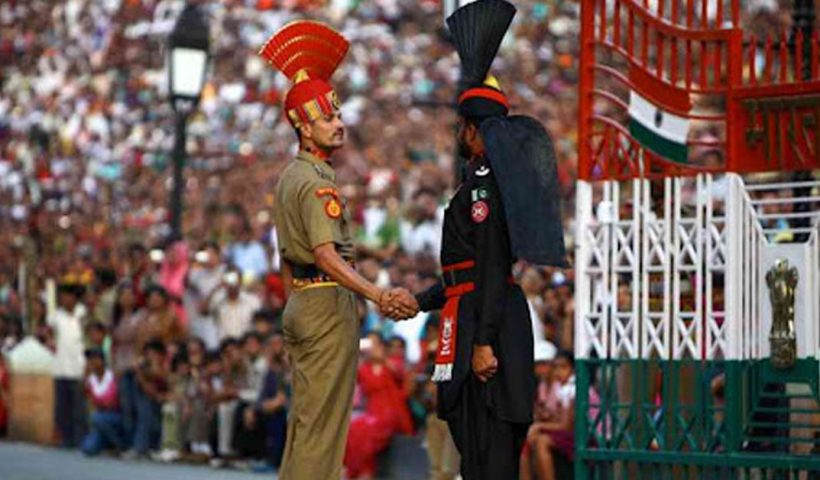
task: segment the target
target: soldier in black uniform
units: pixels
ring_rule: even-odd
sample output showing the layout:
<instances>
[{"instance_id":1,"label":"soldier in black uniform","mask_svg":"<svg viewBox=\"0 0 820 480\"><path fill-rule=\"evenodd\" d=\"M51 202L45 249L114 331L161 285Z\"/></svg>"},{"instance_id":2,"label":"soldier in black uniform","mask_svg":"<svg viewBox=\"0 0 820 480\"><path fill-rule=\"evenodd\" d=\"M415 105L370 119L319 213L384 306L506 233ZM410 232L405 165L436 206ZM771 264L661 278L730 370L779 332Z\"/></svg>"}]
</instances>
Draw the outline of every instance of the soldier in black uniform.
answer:
<instances>
[{"instance_id":1,"label":"soldier in black uniform","mask_svg":"<svg viewBox=\"0 0 820 480\"><path fill-rule=\"evenodd\" d=\"M416 297L422 311L441 309L440 339L433 380L439 383L438 415L447 422L461 457L461 473L465 480L517 480L519 457L530 424L535 387L533 372L533 340L528 305L521 289L512 280L512 265L520 259L536 265L566 266L553 145L538 121L524 116L508 117L509 104L497 81L486 74L516 10L504 0L480 0L457 10L447 21L462 62L462 81L459 98L460 127L458 139L462 157L468 159L466 175L445 212L441 258L443 281Z\"/></svg>"}]
</instances>

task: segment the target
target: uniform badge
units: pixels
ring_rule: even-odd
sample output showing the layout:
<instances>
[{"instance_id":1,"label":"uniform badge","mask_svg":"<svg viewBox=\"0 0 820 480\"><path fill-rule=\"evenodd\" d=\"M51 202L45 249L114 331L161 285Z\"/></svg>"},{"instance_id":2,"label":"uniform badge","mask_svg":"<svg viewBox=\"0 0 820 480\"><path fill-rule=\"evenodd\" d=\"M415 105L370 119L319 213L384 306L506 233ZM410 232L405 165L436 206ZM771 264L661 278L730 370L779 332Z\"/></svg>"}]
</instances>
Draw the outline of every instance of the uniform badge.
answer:
<instances>
[{"instance_id":1,"label":"uniform badge","mask_svg":"<svg viewBox=\"0 0 820 480\"><path fill-rule=\"evenodd\" d=\"M476 223L481 223L486 220L489 214L489 208L486 202L482 200L476 202L472 205L471 212L472 220Z\"/></svg>"},{"instance_id":2,"label":"uniform badge","mask_svg":"<svg viewBox=\"0 0 820 480\"><path fill-rule=\"evenodd\" d=\"M471 201L475 202L489 198L489 194L487 188L482 187L471 190Z\"/></svg>"},{"instance_id":3,"label":"uniform badge","mask_svg":"<svg viewBox=\"0 0 820 480\"><path fill-rule=\"evenodd\" d=\"M332 198L325 203L325 211L328 217L333 219L337 219L341 217L342 211L342 207L338 200Z\"/></svg>"},{"instance_id":4,"label":"uniform badge","mask_svg":"<svg viewBox=\"0 0 820 480\"><path fill-rule=\"evenodd\" d=\"M317 197L327 196L331 196L335 198L338 198L338 194L336 189L331 187L327 187L323 188L320 188L315 191Z\"/></svg>"},{"instance_id":5,"label":"uniform badge","mask_svg":"<svg viewBox=\"0 0 820 480\"><path fill-rule=\"evenodd\" d=\"M487 176L490 172L490 168L486 166L481 167L475 171L475 175L482 177Z\"/></svg>"}]
</instances>

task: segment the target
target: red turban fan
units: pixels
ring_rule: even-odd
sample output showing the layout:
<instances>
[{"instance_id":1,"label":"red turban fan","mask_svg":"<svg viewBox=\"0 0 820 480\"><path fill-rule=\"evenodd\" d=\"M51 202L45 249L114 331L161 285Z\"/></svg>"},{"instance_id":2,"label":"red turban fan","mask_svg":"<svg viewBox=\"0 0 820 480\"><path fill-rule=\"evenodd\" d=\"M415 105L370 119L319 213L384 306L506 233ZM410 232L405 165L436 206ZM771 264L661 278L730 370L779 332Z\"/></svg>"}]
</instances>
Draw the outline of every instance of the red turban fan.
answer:
<instances>
[{"instance_id":1,"label":"red turban fan","mask_svg":"<svg viewBox=\"0 0 820 480\"><path fill-rule=\"evenodd\" d=\"M286 25L271 37L258 53L272 65L288 77L294 84L287 94L285 100L285 108L288 119L295 128L305 123L309 123L325 115L330 115L341 106L335 91L328 81L339 65L346 54L349 47L348 41L336 31L324 24L312 21L298 21Z\"/></svg>"}]
</instances>

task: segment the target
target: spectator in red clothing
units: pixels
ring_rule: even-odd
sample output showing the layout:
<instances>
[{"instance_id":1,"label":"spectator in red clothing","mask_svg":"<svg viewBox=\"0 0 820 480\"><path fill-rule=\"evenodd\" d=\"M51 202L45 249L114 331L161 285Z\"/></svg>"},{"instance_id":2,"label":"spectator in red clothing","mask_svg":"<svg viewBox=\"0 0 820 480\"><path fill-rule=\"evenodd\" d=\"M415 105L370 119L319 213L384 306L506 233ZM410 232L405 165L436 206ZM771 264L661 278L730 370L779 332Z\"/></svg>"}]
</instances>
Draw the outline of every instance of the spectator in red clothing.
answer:
<instances>
[{"instance_id":1,"label":"spectator in red clothing","mask_svg":"<svg viewBox=\"0 0 820 480\"><path fill-rule=\"evenodd\" d=\"M125 446L122 417L119 411L118 390L116 379L113 371L106 366L104 354L100 349L86 351L87 372L85 382L86 395L94 410L91 416L91 429L83 441L82 450L86 455L95 455L107 448L114 448L118 451L124 450Z\"/></svg>"},{"instance_id":2,"label":"spectator in red clothing","mask_svg":"<svg viewBox=\"0 0 820 480\"><path fill-rule=\"evenodd\" d=\"M371 332L364 341L365 359L358 370L358 384L366 403L364 412L353 418L348 436L344 462L348 479L373 479L375 475L377 456L388 446L393 435L398 433L407 434L412 433L412 423L401 381L405 376L405 371L395 371L390 368L397 363L388 361L385 344L380 335Z\"/></svg>"}]
</instances>

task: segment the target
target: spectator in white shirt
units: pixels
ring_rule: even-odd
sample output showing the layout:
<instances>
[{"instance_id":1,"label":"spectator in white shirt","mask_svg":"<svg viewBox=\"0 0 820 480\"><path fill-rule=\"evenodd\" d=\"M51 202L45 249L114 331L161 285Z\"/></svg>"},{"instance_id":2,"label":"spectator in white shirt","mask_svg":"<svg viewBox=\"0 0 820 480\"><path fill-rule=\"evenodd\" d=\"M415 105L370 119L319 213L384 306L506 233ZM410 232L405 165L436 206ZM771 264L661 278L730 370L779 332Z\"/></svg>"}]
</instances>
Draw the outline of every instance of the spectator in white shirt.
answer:
<instances>
[{"instance_id":1,"label":"spectator in white shirt","mask_svg":"<svg viewBox=\"0 0 820 480\"><path fill-rule=\"evenodd\" d=\"M195 262L188 274L188 281L184 301L190 322L189 324L192 336L200 338L205 342L207 349L211 350L217 348L219 344L216 323L206 302L210 293L217 289L221 284L226 267L221 260L219 245L209 241L194 256Z\"/></svg>"},{"instance_id":2,"label":"spectator in white shirt","mask_svg":"<svg viewBox=\"0 0 820 480\"><path fill-rule=\"evenodd\" d=\"M420 253L428 253L436 255L440 250L443 225L443 210L438 203L438 196L434 191L427 189L422 189L414 194L413 222L403 222L401 226L401 244L405 252L411 256Z\"/></svg>"},{"instance_id":3,"label":"spectator in white shirt","mask_svg":"<svg viewBox=\"0 0 820 480\"><path fill-rule=\"evenodd\" d=\"M79 301L82 291L82 286L65 284L60 286L58 308L48 318L48 322L54 331L56 351L53 371L55 383L55 421L64 447L72 448L80 445L85 434L86 422L86 407L82 381L85 367L83 323L88 311Z\"/></svg>"},{"instance_id":4,"label":"spectator in white shirt","mask_svg":"<svg viewBox=\"0 0 820 480\"><path fill-rule=\"evenodd\" d=\"M246 333L250 332L254 313L261 308L261 302L258 296L243 290L239 273L235 270L231 270L225 273L221 287L212 292L212 297L209 303L215 319L220 342L228 338L239 339Z\"/></svg>"}]
</instances>

